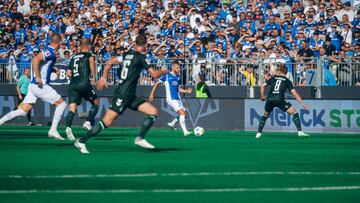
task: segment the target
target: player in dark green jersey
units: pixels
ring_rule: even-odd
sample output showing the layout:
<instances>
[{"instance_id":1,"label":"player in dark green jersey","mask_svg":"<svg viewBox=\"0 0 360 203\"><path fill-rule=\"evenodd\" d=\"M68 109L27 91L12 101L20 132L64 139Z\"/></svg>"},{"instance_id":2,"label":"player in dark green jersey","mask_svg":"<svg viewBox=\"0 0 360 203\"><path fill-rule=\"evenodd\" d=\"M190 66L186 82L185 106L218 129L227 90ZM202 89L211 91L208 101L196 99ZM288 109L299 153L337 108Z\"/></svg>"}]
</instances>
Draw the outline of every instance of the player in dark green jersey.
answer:
<instances>
[{"instance_id":1,"label":"player in dark green jersey","mask_svg":"<svg viewBox=\"0 0 360 203\"><path fill-rule=\"evenodd\" d=\"M101 90L108 85L106 82L109 72L113 65L120 63L122 63L122 65L119 77L120 78L118 88L115 90L111 107L104 116L101 121L97 122L86 135L75 141L75 146L83 153L89 153L85 144L89 138L93 137L112 124L114 120L128 108L146 114L140 133L135 140L135 144L141 147L149 149L154 149L154 146L149 143L144 139L145 135L152 126L154 122L155 118L158 114L157 108L150 103L143 99L136 97L136 88L141 71L145 68L152 77L157 78L169 71L166 69L160 70L156 70L149 66L146 61L146 56L141 52L145 51L147 40L144 35L138 35L135 41L135 51L131 51L123 54L122 56L114 57L107 62L103 75L98 81L97 88Z\"/></svg>"},{"instance_id":2,"label":"player in dark green jersey","mask_svg":"<svg viewBox=\"0 0 360 203\"><path fill-rule=\"evenodd\" d=\"M86 39L81 39L81 52L76 54L71 58L67 74L70 78L70 83L68 87L69 101L69 111L66 117L66 133L69 140L75 140L71 127L75 113L77 109L77 105L81 104L83 98L88 101L92 104L87 120L83 125L84 128L90 130L95 121L94 119L98 111L99 100L91 84L96 84L96 73L95 60L94 56L90 52L90 42ZM93 76L90 82L90 74Z\"/></svg>"},{"instance_id":3,"label":"player in dark green jersey","mask_svg":"<svg viewBox=\"0 0 360 203\"><path fill-rule=\"evenodd\" d=\"M289 102L285 101L285 94L288 89L299 103L306 109L308 108L303 101L297 92L294 88L292 83L289 79L285 77L287 73L287 68L285 65L281 64L278 69L278 75L274 76L268 80L260 88L260 100L265 101L264 91L265 93L265 87L268 87L268 92L266 100L265 109L264 114L260 120L259 125L258 132L257 130L256 138L260 138L262 135L262 131L267 119L273 108L277 107L288 113L293 116L293 121L297 128L299 137L309 137L309 135L304 133L301 128L301 123L299 117L299 115L296 110Z\"/></svg>"}]
</instances>

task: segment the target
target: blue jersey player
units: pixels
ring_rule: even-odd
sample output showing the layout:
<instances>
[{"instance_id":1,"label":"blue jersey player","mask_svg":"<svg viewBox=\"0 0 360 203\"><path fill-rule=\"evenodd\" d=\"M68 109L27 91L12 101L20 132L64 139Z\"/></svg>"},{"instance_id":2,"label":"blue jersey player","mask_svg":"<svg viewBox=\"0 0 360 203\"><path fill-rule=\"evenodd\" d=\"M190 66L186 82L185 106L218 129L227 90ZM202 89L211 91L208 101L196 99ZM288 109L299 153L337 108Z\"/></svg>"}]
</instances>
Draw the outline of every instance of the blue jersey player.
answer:
<instances>
[{"instance_id":1,"label":"blue jersey player","mask_svg":"<svg viewBox=\"0 0 360 203\"><path fill-rule=\"evenodd\" d=\"M159 80L155 85L152 90L149 97L149 101L152 102L154 97L154 94L159 86L162 82L165 86L166 92L166 99L167 103L174 111L178 113L179 117L179 122L185 136L191 135L193 133L188 131L186 127L185 120L186 112L181 101L180 94L178 93L191 93L193 89L189 88L185 89L180 87L180 81L181 79L179 75L180 71L180 65L178 61L174 61L172 64L171 71L168 73L162 76ZM176 124L177 120L176 118L174 121L168 124L168 125L172 127Z\"/></svg>"},{"instance_id":2,"label":"blue jersey player","mask_svg":"<svg viewBox=\"0 0 360 203\"><path fill-rule=\"evenodd\" d=\"M56 59L56 50L58 49L61 39L59 35L54 35L51 39L50 45L35 57L32 62L35 74L34 78L32 82L28 87L28 91L22 103L21 107L16 110L10 112L0 119L0 125L13 119L20 116L25 116L33 107L37 100L37 99L41 99L42 101L47 102L56 106L53 118L51 127L48 133L48 137L60 140L64 140L58 132L57 128L66 106L64 99L49 85L51 73L55 71L54 66Z\"/></svg>"}]
</instances>

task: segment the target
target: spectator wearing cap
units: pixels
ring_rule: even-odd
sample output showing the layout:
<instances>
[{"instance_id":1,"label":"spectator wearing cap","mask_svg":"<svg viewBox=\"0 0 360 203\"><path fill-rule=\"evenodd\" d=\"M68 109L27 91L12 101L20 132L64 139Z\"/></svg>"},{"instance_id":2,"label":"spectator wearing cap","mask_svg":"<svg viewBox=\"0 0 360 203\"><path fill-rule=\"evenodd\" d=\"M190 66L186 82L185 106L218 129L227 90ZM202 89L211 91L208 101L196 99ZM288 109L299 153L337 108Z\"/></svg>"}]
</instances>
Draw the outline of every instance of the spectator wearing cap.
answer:
<instances>
[{"instance_id":1,"label":"spectator wearing cap","mask_svg":"<svg viewBox=\"0 0 360 203\"><path fill-rule=\"evenodd\" d=\"M309 45L311 50L313 51L314 57L316 57L320 56L320 51L319 53L320 48L324 46L325 44L325 42L321 39L319 37L319 32L317 31L315 31L310 39Z\"/></svg>"},{"instance_id":2,"label":"spectator wearing cap","mask_svg":"<svg viewBox=\"0 0 360 203\"><path fill-rule=\"evenodd\" d=\"M325 15L326 13L325 6L324 4L320 4L319 7L319 9L315 16L315 21L319 22L320 20L324 21L326 16Z\"/></svg>"},{"instance_id":3,"label":"spectator wearing cap","mask_svg":"<svg viewBox=\"0 0 360 203\"><path fill-rule=\"evenodd\" d=\"M286 4L286 0L281 0L280 3L280 4L277 8L280 15L280 18L283 19L285 18L285 14L290 14L291 12L291 8L290 6Z\"/></svg>"},{"instance_id":4,"label":"spectator wearing cap","mask_svg":"<svg viewBox=\"0 0 360 203\"><path fill-rule=\"evenodd\" d=\"M342 30L341 28L340 34L342 38L342 42L350 44L352 44L353 33L352 32L352 25L348 22L344 24Z\"/></svg>"},{"instance_id":5,"label":"spectator wearing cap","mask_svg":"<svg viewBox=\"0 0 360 203\"><path fill-rule=\"evenodd\" d=\"M355 45L355 46L360 44L360 29L359 28L355 28L354 31L353 41L353 45Z\"/></svg>"},{"instance_id":6,"label":"spectator wearing cap","mask_svg":"<svg viewBox=\"0 0 360 203\"><path fill-rule=\"evenodd\" d=\"M337 30L338 27L337 24L333 23L330 27L331 27L330 30L327 35L331 40L331 42L335 47L337 52L338 51L340 50L340 46L342 42L342 38L338 31Z\"/></svg>"},{"instance_id":7,"label":"spectator wearing cap","mask_svg":"<svg viewBox=\"0 0 360 203\"><path fill-rule=\"evenodd\" d=\"M326 46L325 44L326 54L328 56L332 56L337 52L336 48L331 42L331 38L328 36L326 36L325 42Z\"/></svg>"},{"instance_id":8,"label":"spectator wearing cap","mask_svg":"<svg viewBox=\"0 0 360 203\"><path fill-rule=\"evenodd\" d=\"M351 3L348 1L344 3L344 7L341 12L341 16L342 15L346 14L348 17L350 22L352 22L353 21L355 17L355 13L351 8Z\"/></svg>"},{"instance_id":9,"label":"spectator wearing cap","mask_svg":"<svg viewBox=\"0 0 360 203\"><path fill-rule=\"evenodd\" d=\"M356 13L356 17L354 19L352 23L353 23L353 26L359 28L360 26L360 11L359 9Z\"/></svg>"},{"instance_id":10,"label":"spectator wearing cap","mask_svg":"<svg viewBox=\"0 0 360 203\"><path fill-rule=\"evenodd\" d=\"M329 24L333 21L337 22L336 23L338 22L338 18L335 16L335 12L334 8L330 8L327 10L327 14L326 23Z\"/></svg>"},{"instance_id":11,"label":"spectator wearing cap","mask_svg":"<svg viewBox=\"0 0 360 203\"><path fill-rule=\"evenodd\" d=\"M311 10L313 10L314 13L313 14L317 12L318 11L318 7L314 2L314 0L308 0L304 2L308 3L307 4L304 9L304 13L306 14Z\"/></svg>"}]
</instances>

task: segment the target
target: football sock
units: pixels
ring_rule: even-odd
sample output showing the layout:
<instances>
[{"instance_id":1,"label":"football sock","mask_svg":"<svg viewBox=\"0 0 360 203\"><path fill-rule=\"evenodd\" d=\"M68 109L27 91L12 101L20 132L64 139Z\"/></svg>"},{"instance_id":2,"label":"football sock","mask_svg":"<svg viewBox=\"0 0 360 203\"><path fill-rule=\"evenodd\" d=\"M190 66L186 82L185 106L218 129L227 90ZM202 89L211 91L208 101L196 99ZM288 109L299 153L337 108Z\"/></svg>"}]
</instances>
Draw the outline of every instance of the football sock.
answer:
<instances>
[{"instance_id":1,"label":"football sock","mask_svg":"<svg viewBox=\"0 0 360 203\"><path fill-rule=\"evenodd\" d=\"M66 117L66 127L71 127L73 120L73 119L75 115L75 113L71 111L69 111Z\"/></svg>"},{"instance_id":2,"label":"football sock","mask_svg":"<svg viewBox=\"0 0 360 203\"><path fill-rule=\"evenodd\" d=\"M179 118L179 122L182 129L184 133L187 133L189 131L186 129L185 116L183 115L182 114Z\"/></svg>"},{"instance_id":3,"label":"football sock","mask_svg":"<svg viewBox=\"0 0 360 203\"><path fill-rule=\"evenodd\" d=\"M258 131L256 132L261 133L265 125L266 121L268 118L269 117L262 116L259 122L259 124Z\"/></svg>"},{"instance_id":4,"label":"football sock","mask_svg":"<svg viewBox=\"0 0 360 203\"><path fill-rule=\"evenodd\" d=\"M140 133L138 137L142 139L143 139L148 131L152 126L156 117L157 116L151 115L147 115L144 120L143 123Z\"/></svg>"},{"instance_id":5,"label":"football sock","mask_svg":"<svg viewBox=\"0 0 360 203\"><path fill-rule=\"evenodd\" d=\"M171 125L175 125L178 121L179 120L177 116L173 121L170 122Z\"/></svg>"},{"instance_id":6,"label":"football sock","mask_svg":"<svg viewBox=\"0 0 360 203\"><path fill-rule=\"evenodd\" d=\"M1 125L17 117L21 116L25 116L27 114L24 110L20 109L19 109L12 111L7 114L0 119L0 125Z\"/></svg>"},{"instance_id":7,"label":"football sock","mask_svg":"<svg viewBox=\"0 0 360 203\"><path fill-rule=\"evenodd\" d=\"M56 106L56 107L53 118L52 124L50 130L57 130L58 125L60 121L66 107L66 102L64 102L60 104Z\"/></svg>"},{"instance_id":8,"label":"football sock","mask_svg":"<svg viewBox=\"0 0 360 203\"><path fill-rule=\"evenodd\" d=\"M91 130L86 133L86 135L85 135L79 139L80 143L86 143L87 141L87 140L101 132L104 129L108 127L101 121L100 121L98 122L97 122L93 125Z\"/></svg>"},{"instance_id":9,"label":"football sock","mask_svg":"<svg viewBox=\"0 0 360 203\"><path fill-rule=\"evenodd\" d=\"M90 125L94 125L95 121L95 119L94 119L98 111L99 107L98 105L92 105L91 110L90 108L89 114L87 120L88 121L92 124Z\"/></svg>"},{"instance_id":10,"label":"football sock","mask_svg":"<svg viewBox=\"0 0 360 203\"><path fill-rule=\"evenodd\" d=\"M296 127L298 131L301 131L301 124L299 116L298 112L297 114L296 112L293 116L292 120Z\"/></svg>"}]
</instances>

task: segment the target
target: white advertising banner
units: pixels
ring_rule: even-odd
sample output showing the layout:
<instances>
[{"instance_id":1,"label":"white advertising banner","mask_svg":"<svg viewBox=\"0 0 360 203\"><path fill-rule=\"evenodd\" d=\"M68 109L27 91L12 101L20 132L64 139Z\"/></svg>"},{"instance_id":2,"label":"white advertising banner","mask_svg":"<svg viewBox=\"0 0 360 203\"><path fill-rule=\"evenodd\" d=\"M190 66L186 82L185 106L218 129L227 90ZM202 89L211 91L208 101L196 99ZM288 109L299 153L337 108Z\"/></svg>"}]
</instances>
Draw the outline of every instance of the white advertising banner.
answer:
<instances>
[{"instance_id":1,"label":"white advertising banner","mask_svg":"<svg viewBox=\"0 0 360 203\"><path fill-rule=\"evenodd\" d=\"M300 104L295 100L288 100L298 111L304 132L343 132L360 133L360 100L306 100L305 103L311 107L307 110L302 108ZM247 99L245 102L244 116L245 122L245 130L257 131L259 120L263 114L265 103L259 100ZM277 108L275 108L267 120L264 130L275 131L296 131L296 128L292 121L292 116Z\"/></svg>"}]
</instances>

